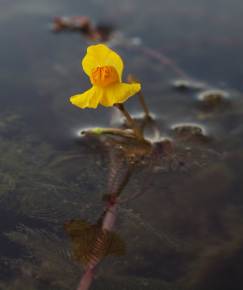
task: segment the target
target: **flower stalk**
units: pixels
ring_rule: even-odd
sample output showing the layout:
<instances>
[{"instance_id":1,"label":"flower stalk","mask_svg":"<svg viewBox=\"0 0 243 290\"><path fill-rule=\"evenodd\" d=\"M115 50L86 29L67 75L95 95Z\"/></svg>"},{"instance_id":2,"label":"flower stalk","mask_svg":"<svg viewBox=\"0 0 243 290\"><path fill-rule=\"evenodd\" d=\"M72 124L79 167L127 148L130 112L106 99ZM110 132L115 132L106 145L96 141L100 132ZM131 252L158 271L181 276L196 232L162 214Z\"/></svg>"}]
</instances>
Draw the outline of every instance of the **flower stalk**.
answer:
<instances>
[{"instance_id":1,"label":"flower stalk","mask_svg":"<svg viewBox=\"0 0 243 290\"><path fill-rule=\"evenodd\" d=\"M146 104L144 96L141 90L136 94L138 94L139 100L140 103L143 109L145 115L145 119L151 119L151 118L147 104ZM139 81L131 74L129 74L127 78L127 81L132 84L133 83L138 83Z\"/></svg>"},{"instance_id":2,"label":"flower stalk","mask_svg":"<svg viewBox=\"0 0 243 290\"><path fill-rule=\"evenodd\" d=\"M125 117L127 121L129 126L133 129L135 135L139 140L143 140L144 139L143 134L140 128L139 128L134 120L129 113L125 108L123 104L115 104L115 105Z\"/></svg>"},{"instance_id":3,"label":"flower stalk","mask_svg":"<svg viewBox=\"0 0 243 290\"><path fill-rule=\"evenodd\" d=\"M142 92L140 90L138 93L140 103L143 109L145 114L145 118L148 119L150 119L151 118L147 104L146 104L144 96Z\"/></svg>"}]
</instances>

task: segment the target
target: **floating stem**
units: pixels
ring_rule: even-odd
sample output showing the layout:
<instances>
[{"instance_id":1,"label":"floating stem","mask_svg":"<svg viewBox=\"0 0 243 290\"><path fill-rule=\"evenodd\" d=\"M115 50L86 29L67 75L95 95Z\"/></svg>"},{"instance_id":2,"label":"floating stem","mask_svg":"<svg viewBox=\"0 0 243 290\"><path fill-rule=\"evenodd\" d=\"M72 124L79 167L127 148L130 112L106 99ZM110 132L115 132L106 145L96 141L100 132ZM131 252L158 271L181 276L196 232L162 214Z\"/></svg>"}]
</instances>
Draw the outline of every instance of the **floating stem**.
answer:
<instances>
[{"instance_id":1,"label":"floating stem","mask_svg":"<svg viewBox=\"0 0 243 290\"><path fill-rule=\"evenodd\" d=\"M117 128L107 128L95 127L97 128L92 128L86 129L82 131L81 132L82 135L111 135L123 137L128 138L134 138L136 137L133 131L134 130L127 129L125 130Z\"/></svg>"}]
</instances>

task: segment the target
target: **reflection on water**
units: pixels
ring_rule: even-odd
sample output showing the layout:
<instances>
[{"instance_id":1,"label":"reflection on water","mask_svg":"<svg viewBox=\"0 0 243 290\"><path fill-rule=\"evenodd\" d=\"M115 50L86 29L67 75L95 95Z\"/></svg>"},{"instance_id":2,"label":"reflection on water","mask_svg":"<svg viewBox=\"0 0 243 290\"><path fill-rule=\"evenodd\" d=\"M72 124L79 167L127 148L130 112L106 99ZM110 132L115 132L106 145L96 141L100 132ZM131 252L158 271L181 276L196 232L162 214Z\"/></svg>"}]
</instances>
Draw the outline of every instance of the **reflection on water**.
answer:
<instances>
[{"instance_id":1,"label":"reflection on water","mask_svg":"<svg viewBox=\"0 0 243 290\"><path fill-rule=\"evenodd\" d=\"M0 290L75 289L84 270L73 256L77 252L81 260L91 258L103 263L97 268L91 289L141 289L242 290L241 272L243 261L242 162L243 158L242 143L243 131L242 124L243 106L241 93L237 91L242 89L242 67L238 65L242 59L242 3L238 0L230 1L153 1L126 1L94 0L87 3L59 1L2 1L0 10L1 54L0 83L1 91L0 134L0 204L2 215ZM101 140L93 136L75 137L70 133L80 128L105 125L117 120L115 113L110 117L106 109L80 111L68 104L68 96L89 86L87 80L80 77L80 68L78 62L90 40L77 33L53 34L49 29L54 16L88 15L95 25L101 21L114 24L117 30L111 42L127 61L128 71L136 74L143 84L145 97L155 119L144 123L142 118L137 118L140 125L144 127L146 136L156 141L153 149L130 142L108 136ZM119 188L120 194L112 237L104 234L102 226L113 225L114 219L105 219L108 207L117 204L114 196ZM126 243L126 254L120 257L107 256L114 245L120 244L112 253L123 252ZM127 105L137 116L137 100L135 96ZM63 228L63 224L72 238L69 239ZM127 126L118 120L118 126ZM75 225L79 228L72 232Z\"/></svg>"}]
</instances>

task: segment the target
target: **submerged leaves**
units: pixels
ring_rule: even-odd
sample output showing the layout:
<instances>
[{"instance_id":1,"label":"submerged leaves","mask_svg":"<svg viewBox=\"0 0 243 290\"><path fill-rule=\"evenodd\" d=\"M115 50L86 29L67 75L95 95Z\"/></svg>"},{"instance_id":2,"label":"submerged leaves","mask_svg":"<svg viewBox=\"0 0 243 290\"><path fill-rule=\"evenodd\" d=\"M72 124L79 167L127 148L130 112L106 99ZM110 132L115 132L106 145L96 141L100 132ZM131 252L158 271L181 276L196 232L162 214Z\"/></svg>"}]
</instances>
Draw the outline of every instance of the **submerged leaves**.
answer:
<instances>
[{"instance_id":1,"label":"submerged leaves","mask_svg":"<svg viewBox=\"0 0 243 290\"><path fill-rule=\"evenodd\" d=\"M83 266L87 266L90 263L97 263L107 256L110 255L120 256L125 254L125 245L123 241L116 233L107 231L102 229L100 225L96 224L93 225L81 220L72 220L65 223L65 229L71 239L73 256L76 261L80 262Z\"/></svg>"}]
</instances>

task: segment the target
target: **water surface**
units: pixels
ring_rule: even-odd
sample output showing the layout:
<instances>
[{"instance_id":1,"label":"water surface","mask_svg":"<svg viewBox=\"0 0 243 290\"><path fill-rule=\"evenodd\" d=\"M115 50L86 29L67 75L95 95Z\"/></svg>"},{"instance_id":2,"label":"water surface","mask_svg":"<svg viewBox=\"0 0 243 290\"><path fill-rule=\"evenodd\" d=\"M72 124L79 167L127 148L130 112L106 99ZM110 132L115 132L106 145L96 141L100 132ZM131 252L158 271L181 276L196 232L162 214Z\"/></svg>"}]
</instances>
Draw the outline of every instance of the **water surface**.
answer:
<instances>
[{"instance_id":1,"label":"water surface","mask_svg":"<svg viewBox=\"0 0 243 290\"><path fill-rule=\"evenodd\" d=\"M111 109L86 110L82 111L69 104L69 96L89 88L89 82L82 72L80 61L91 41L76 33L51 33L52 17L60 15L88 15L95 22L111 22L117 30L116 36L110 43L122 56L126 65L125 74L132 72L142 81L144 94L162 136L168 136L174 140L175 152L169 160L161 158L153 164L135 172L124 191L124 197L127 201L121 205L115 230L126 244L126 256L106 258L99 267L92 289L178 289L205 290L242 289L241 271L243 263L242 232L243 228L242 195L242 137L243 133L242 122L243 105L242 98L242 67L243 55L242 20L243 4L238 0L205 1L197 0L149 1L143 0L121 1L101 0L85 1L72 1L2 0L0 4L1 65L0 72L1 103L0 118L0 179L1 235L0 288L6 290L75 289L83 270L81 266L70 258L70 241L63 228L64 223L74 218L94 223L99 219L103 209L102 195L107 192L110 165L107 150L101 141L78 137L80 129L92 126L110 126L113 114ZM228 91L229 101L223 106L203 108L197 98L199 92L209 88ZM200 125L205 131L207 138L181 135L173 131L171 127L181 123ZM184 75L205 85L200 89L175 89L171 83ZM127 106L134 115L142 113L135 97L128 102ZM137 193L137 197L129 201L129 195ZM166 58L167 65L161 63Z\"/></svg>"}]
</instances>

